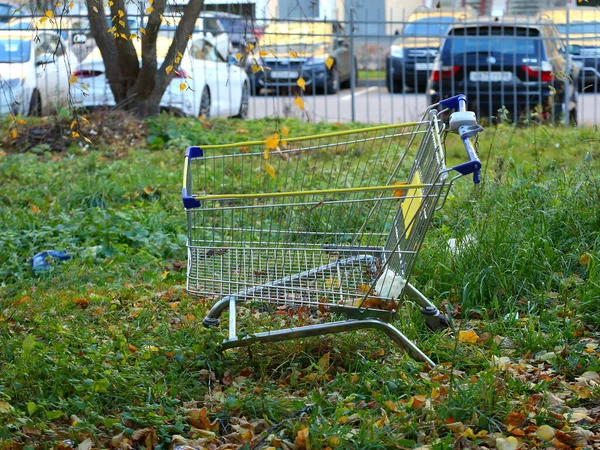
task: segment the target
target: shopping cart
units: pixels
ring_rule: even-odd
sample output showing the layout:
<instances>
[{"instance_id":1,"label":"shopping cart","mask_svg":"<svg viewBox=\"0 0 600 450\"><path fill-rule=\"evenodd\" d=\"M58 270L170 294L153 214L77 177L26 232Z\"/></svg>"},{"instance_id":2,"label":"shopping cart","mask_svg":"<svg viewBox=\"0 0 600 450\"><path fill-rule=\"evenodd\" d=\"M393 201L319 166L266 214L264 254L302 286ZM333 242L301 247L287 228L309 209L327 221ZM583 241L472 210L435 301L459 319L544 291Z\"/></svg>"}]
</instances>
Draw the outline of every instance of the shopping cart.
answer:
<instances>
[{"instance_id":1,"label":"shopping cart","mask_svg":"<svg viewBox=\"0 0 600 450\"><path fill-rule=\"evenodd\" d=\"M419 305L427 323L432 328L447 326L446 318L408 279L434 212L442 206L455 179L468 174L478 183L481 164L471 140L481 129L472 113L466 111L466 96L459 95L429 107L420 122L364 128L298 138L275 135L265 141L188 148L185 157L183 201L187 213L188 249L187 290L192 295L216 302L203 322L205 326L216 326L223 311L228 310L228 337L223 343L224 348L370 328L381 330L416 359L435 365L418 347L391 324L404 294ZM451 109L459 109L450 116L449 129L461 135L469 158L468 163L446 168L443 144L447 130L438 113Z\"/></svg>"}]
</instances>

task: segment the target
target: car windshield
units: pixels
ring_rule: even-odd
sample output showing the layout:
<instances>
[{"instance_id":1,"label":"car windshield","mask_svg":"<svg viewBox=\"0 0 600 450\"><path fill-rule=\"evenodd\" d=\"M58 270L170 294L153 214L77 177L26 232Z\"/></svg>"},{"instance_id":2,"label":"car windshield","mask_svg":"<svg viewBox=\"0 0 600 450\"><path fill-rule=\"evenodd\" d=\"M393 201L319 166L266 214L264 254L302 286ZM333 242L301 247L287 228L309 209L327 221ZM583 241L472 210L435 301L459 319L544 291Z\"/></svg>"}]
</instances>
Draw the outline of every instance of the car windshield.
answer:
<instances>
[{"instance_id":1,"label":"car windshield","mask_svg":"<svg viewBox=\"0 0 600 450\"><path fill-rule=\"evenodd\" d=\"M325 52L327 45L326 43L320 43L312 44L300 42L288 45L281 45L261 46L260 48L267 52L268 54L283 55L289 55L293 57L295 52L299 54L299 56L306 56L319 55Z\"/></svg>"},{"instance_id":2,"label":"car windshield","mask_svg":"<svg viewBox=\"0 0 600 450\"><path fill-rule=\"evenodd\" d=\"M411 22L406 25L403 31L403 36L424 36L441 37L446 33L450 25L455 21L455 17L430 17Z\"/></svg>"},{"instance_id":3,"label":"car windshield","mask_svg":"<svg viewBox=\"0 0 600 450\"><path fill-rule=\"evenodd\" d=\"M7 22L14 15L18 15L18 13L15 13L15 8L13 5L5 4L0 4L0 21L5 22Z\"/></svg>"},{"instance_id":4,"label":"car windshield","mask_svg":"<svg viewBox=\"0 0 600 450\"><path fill-rule=\"evenodd\" d=\"M533 56L537 57L540 50L540 40L531 34L540 34L537 30L509 27L500 27L480 28L472 27L470 28L459 28L452 31L449 37L445 41L442 52L444 54L498 54L525 56Z\"/></svg>"},{"instance_id":5,"label":"car windshield","mask_svg":"<svg viewBox=\"0 0 600 450\"><path fill-rule=\"evenodd\" d=\"M562 35L571 34L585 34L596 35L600 36L600 22L572 22L568 24L558 24L557 27Z\"/></svg>"},{"instance_id":6,"label":"car windshield","mask_svg":"<svg viewBox=\"0 0 600 450\"><path fill-rule=\"evenodd\" d=\"M243 32L251 29L250 25L247 21L243 19L225 18L219 18L221 23L227 32L231 33L236 32Z\"/></svg>"},{"instance_id":7,"label":"car windshield","mask_svg":"<svg viewBox=\"0 0 600 450\"><path fill-rule=\"evenodd\" d=\"M0 63L21 63L29 61L31 53L31 40L11 39L4 39L0 39Z\"/></svg>"}]
</instances>

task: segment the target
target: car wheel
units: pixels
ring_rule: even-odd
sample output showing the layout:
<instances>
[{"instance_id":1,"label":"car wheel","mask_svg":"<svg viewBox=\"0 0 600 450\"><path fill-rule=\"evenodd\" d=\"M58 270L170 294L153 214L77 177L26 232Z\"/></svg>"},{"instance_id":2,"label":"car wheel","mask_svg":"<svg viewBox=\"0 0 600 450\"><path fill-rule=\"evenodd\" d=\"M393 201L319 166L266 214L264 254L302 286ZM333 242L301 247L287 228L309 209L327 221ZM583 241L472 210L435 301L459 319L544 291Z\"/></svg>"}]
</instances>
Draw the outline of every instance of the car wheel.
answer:
<instances>
[{"instance_id":1,"label":"car wheel","mask_svg":"<svg viewBox=\"0 0 600 450\"><path fill-rule=\"evenodd\" d=\"M28 115L31 116L35 116L39 117L42 116L42 105L41 96L39 92L40 91L35 90L32 92L32 96L30 101Z\"/></svg>"},{"instance_id":2,"label":"car wheel","mask_svg":"<svg viewBox=\"0 0 600 450\"><path fill-rule=\"evenodd\" d=\"M334 94L338 92L340 87L339 74L337 67L333 66L331 70L327 75L327 80L322 93L326 95Z\"/></svg>"},{"instance_id":3,"label":"car wheel","mask_svg":"<svg viewBox=\"0 0 600 450\"><path fill-rule=\"evenodd\" d=\"M238 114L235 116L236 118L245 119L248 117L249 103L249 91L248 84L245 82L242 88L240 108Z\"/></svg>"},{"instance_id":4,"label":"car wheel","mask_svg":"<svg viewBox=\"0 0 600 450\"><path fill-rule=\"evenodd\" d=\"M210 92L207 86L205 86L202 93L199 113L199 117L205 119L209 119L210 117L211 103L211 99Z\"/></svg>"},{"instance_id":5,"label":"car wheel","mask_svg":"<svg viewBox=\"0 0 600 450\"><path fill-rule=\"evenodd\" d=\"M576 107L572 109L571 109L569 113L569 121L571 125L576 126L577 126L578 115L577 113L577 109Z\"/></svg>"},{"instance_id":6,"label":"car wheel","mask_svg":"<svg viewBox=\"0 0 600 450\"><path fill-rule=\"evenodd\" d=\"M260 91L260 88L261 87L257 86L257 82L252 78L250 78L250 93L252 96L256 96L259 95Z\"/></svg>"},{"instance_id":7,"label":"car wheel","mask_svg":"<svg viewBox=\"0 0 600 450\"><path fill-rule=\"evenodd\" d=\"M352 75L350 75L346 81L340 83L340 87L343 89L350 89L351 87L352 79ZM358 64L355 58L355 65L354 63L355 73L354 72L355 80L355 84L357 83L358 77Z\"/></svg>"},{"instance_id":8,"label":"car wheel","mask_svg":"<svg viewBox=\"0 0 600 450\"><path fill-rule=\"evenodd\" d=\"M403 89L403 84L402 80L395 80L387 70L386 73L386 85L388 92L393 94L396 93L402 93Z\"/></svg>"}]
</instances>

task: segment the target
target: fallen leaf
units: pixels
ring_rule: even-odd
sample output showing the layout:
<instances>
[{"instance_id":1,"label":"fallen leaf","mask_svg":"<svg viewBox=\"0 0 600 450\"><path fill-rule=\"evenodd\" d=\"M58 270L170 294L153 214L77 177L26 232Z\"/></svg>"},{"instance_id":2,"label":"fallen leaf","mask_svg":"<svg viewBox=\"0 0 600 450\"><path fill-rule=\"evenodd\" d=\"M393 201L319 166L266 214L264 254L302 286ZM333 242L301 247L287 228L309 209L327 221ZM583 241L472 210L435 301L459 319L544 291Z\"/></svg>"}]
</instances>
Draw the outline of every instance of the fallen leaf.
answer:
<instances>
[{"instance_id":1,"label":"fallen leaf","mask_svg":"<svg viewBox=\"0 0 600 450\"><path fill-rule=\"evenodd\" d=\"M551 427L547 425L542 425L536 430L536 434L539 439L543 441L548 442L552 440L554 438L555 434L555 430Z\"/></svg>"},{"instance_id":2,"label":"fallen leaf","mask_svg":"<svg viewBox=\"0 0 600 450\"><path fill-rule=\"evenodd\" d=\"M86 439L78 445L77 450L91 450L93 447L93 441L89 438Z\"/></svg>"},{"instance_id":3,"label":"fallen leaf","mask_svg":"<svg viewBox=\"0 0 600 450\"><path fill-rule=\"evenodd\" d=\"M12 412L13 411L13 407L8 402L4 401L0 401L0 414L8 414Z\"/></svg>"},{"instance_id":4,"label":"fallen leaf","mask_svg":"<svg viewBox=\"0 0 600 450\"><path fill-rule=\"evenodd\" d=\"M34 213L38 213L40 212L40 208L35 205L31 205L31 211Z\"/></svg>"},{"instance_id":5,"label":"fallen leaf","mask_svg":"<svg viewBox=\"0 0 600 450\"><path fill-rule=\"evenodd\" d=\"M580 256L579 261L581 265L588 265L591 261L591 255L590 257L589 253L584 253Z\"/></svg>"},{"instance_id":6,"label":"fallen leaf","mask_svg":"<svg viewBox=\"0 0 600 450\"><path fill-rule=\"evenodd\" d=\"M507 438L497 438L496 441L496 446L497 450L515 450L519 447L519 443L516 437L511 436Z\"/></svg>"},{"instance_id":7,"label":"fallen leaf","mask_svg":"<svg viewBox=\"0 0 600 450\"><path fill-rule=\"evenodd\" d=\"M525 423L526 417L524 414L516 412L510 412L506 418L505 417L504 423L508 425L512 425L514 427L519 427L523 425Z\"/></svg>"},{"instance_id":8,"label":"fallen leaf","mask_svg":"<svg viewBox=\"0 0 600 450\"><path fill-rule=\"evenodd\" d=\"M328 371L330 364L330 352L328 352L320 358L318 362L318 366L324 371Z\"/></svg>"},{"instance_id":9,"label":"fallen leaf","mask_svg":"<svg viewBox=\"0 0 600 450\"><path fill-rule=\"evenodd\" d=\"M475 331L473 330L468 330L466 331L459 331L459 333L458 338L459 342L468 343L475 343L478 341L479 337Z\"/></svg>"},{"instance_id":10,"label":"fallen leaf","mask_svg":"<svg viewBox=\"0 0 600 450\"><path fill-rule=\"evenodd\" d=\"M309 429L306 427L302 427L299 431L297 435L294 443L295 443L297 450L310 450L309 433Z\"/></svg>"}]
</instances>

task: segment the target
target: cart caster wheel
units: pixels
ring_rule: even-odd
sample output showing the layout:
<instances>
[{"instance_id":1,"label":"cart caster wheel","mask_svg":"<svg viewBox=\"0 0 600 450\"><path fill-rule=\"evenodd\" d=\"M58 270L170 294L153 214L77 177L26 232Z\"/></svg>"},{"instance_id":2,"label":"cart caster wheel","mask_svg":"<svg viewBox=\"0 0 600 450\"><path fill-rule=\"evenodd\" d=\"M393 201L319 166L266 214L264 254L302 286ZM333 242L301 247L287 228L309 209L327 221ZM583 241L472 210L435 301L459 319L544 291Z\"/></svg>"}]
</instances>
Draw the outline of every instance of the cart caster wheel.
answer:
<instances>
[{"instance_id":1,"label":"cart caster wheel","mask_svg":"<svg viewBox=\"0 0 600 450\"><path fill-rule=\"evenodd\" d=\"M202 322L204 326L204 327L208 328L218 326L219 324L219 319L211 318L208 317L204 318Z\"/></svg>"},{"instance_id":2,"label":"cart caster wheel","mask_svg":"<svg viewBox=\"0 0 600 450\"><path fill-rule=\"evenodd\" d=\"M430 330L434 331L448 328L450 324L448 318L445 314L441 314L437 308L433 307L426 307L420 309L425 319L426 325Z\"/></svg>"}]
</instances>

